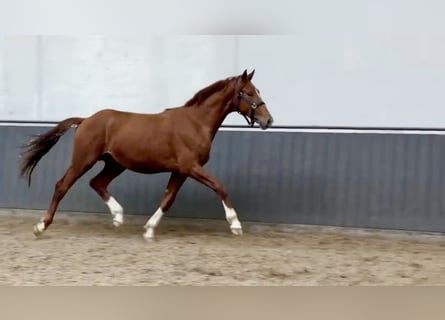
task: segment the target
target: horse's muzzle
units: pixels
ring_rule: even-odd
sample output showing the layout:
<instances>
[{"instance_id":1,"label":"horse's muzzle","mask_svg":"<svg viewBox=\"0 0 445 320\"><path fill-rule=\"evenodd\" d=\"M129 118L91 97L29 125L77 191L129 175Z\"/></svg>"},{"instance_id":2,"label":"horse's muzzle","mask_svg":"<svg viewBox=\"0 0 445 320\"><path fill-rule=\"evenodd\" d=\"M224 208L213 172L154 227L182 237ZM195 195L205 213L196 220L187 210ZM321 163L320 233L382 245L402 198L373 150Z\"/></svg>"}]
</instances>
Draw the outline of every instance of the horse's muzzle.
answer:
<instances>
[{"instance_id":1,"label":"horse's muzzle","mask_svg":"<svg viewBox=\"0 0 445 320\"><path fill-rule=\"evenodd\" d=\"M257 123L258 123L261 129L266 130L266 129L271 127L273 123L273 118L271 117L267 119L257 119Z\"/></svg>"}]
</instances>

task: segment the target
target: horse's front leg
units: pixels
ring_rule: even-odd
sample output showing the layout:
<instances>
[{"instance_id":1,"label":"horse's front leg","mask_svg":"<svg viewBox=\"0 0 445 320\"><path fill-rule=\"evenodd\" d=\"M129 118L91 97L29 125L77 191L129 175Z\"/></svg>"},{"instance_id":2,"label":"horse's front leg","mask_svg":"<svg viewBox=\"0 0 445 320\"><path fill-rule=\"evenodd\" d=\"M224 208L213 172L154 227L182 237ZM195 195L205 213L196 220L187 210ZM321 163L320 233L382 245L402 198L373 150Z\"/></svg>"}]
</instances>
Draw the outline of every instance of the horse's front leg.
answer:
<instances>
[{"instance_id":1,"label":"horse's front leg","mask_svg":"<svg viewBox=\"0 0 445 320\"><path fill-rule=\"evenodd\" d=\"M220 196L225 212L226 219L230 226L232 233L236 235L242 235L242 227L240 222L238 219L237 214L228 196L226 189L222 183L218 179L207 173L201 165L194 165L189 174L192 178L205 185L213 190Z\"/></svg>"}]
</instances>

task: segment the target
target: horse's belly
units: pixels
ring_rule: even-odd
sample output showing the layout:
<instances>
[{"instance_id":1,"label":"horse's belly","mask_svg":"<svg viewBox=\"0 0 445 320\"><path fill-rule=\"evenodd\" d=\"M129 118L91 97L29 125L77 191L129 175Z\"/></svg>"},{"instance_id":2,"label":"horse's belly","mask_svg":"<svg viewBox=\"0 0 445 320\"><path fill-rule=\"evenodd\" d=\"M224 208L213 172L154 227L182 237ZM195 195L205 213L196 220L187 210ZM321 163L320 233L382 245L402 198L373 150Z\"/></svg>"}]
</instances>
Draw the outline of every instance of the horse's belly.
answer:
<instances>
[{"instance_id":1,"label":"horse's belly","mask_svg":"<svg viewBox=\"0 0 445 320\"><path fill-rule=\"evenodd\" d=\"M114 150L110 150L110 153L116 161L128 169L140 173L155 173L169 171L173 171L177 169L177 165L175 157L171 154L162 150L159 150L147 148L135 148L131 150L123 148L117 148Z\"/></svg>"},{"instance_id":2,"label":"horse's belly","mask_svg":"<svg viewBox=\"0 0 445 320\"><path fill-rule=\"evenodd\" d=\"M148 162L146 162L140 163L134 162L128 163L125 165L129 170L140 173L157 173L171 171L175 171L177 166L173 165L169 165L164 163L160 163L152 161Z\"/></svg>"}]
</instances>

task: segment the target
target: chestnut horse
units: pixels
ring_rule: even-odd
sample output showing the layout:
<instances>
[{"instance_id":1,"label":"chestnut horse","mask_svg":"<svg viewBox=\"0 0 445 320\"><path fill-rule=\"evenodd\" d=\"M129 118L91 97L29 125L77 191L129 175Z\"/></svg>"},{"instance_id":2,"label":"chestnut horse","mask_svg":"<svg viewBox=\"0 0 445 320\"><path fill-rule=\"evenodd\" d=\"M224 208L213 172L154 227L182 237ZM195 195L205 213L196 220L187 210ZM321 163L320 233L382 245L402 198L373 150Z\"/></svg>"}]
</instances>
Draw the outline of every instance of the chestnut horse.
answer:
<instances>
[{"instance_id":1,"label":"chestnut horse","mask_svg":"<svg viewBox=\"0 0 445 320\"><path fill-rule=\"evenodd\" d=\"M256 121L263 130L271 126L273 119L261 97L259 92L251 81L254 71L248 74L246 69L241 75L218 81L199 91L183 106L168 109L156 114L139 114L108 109L99 111L88 118L75 117L66 119L57 124L54 128L30 141L22 154L21 175L27 177L30 185L33 170L41 158L56 144L60 137L72 127L77 127L74 139L74 145L71 164L63 176L55 185L55 190L48 211L34 227L34 234L38 236L51 225L59 203L73 184L100 159L105 162L104 168L90 182L90 186L98 193L108 207L113 217L113 223L116 227L123 223L123 208L107 190L109 183L127 169L144 174L171 172L167 187L157 211L150 217L145 225L144 238L148 240L154 238L156 228L165 212L169 210L185 180L190 177L214 190L221 199L227 220L234 235L242 235L242 227L225 188L222 183L203 168L209 159L212 141L219 128L228 114L235 111L243 115L252 127Z\"/></svg>"}]
</instances>

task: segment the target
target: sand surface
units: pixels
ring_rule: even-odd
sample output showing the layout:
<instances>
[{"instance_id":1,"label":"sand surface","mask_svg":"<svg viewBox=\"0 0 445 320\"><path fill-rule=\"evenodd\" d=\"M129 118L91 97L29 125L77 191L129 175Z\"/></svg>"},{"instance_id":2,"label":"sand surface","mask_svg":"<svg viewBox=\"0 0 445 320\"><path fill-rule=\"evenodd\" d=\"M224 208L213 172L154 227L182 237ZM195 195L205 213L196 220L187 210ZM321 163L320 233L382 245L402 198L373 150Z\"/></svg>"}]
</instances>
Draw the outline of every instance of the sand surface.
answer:
<instances>
[{"instance_id":1,"label":"sand surface","mask_svg":"<svg viewBox=\"0 0 445 320\"><path fill-rule=\"evenodd\" d=\"M0 212L0 285L445 285L445 235L382 231L352 230L338 228L270 226L244 223L244 234L240 237L232 235L225 221L204 221L164 219L157 231L157 240L149 243L142 238L143 226L148 217L126 216L125 224L116 229L111 224L111 216L90 214L58 213L52 226L37 240L32 233L32 227L43 213L34 211L4 210Z\"/></svg>"}]
</instances>

